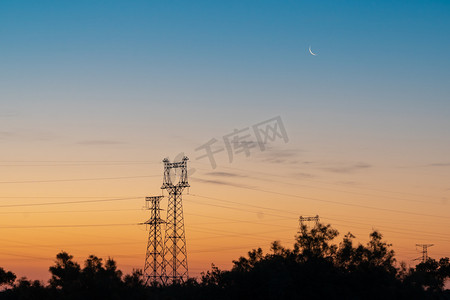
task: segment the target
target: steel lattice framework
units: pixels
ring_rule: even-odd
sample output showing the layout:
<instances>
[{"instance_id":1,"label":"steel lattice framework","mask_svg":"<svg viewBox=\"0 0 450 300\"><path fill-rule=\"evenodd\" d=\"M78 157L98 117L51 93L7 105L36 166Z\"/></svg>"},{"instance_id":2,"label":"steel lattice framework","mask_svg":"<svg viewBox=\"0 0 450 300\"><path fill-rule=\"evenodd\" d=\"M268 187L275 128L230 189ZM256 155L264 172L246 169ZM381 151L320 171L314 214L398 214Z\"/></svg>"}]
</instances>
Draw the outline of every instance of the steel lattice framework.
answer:
<instances>
[{"instance_id":1,"label":"steel lattice framework","mask_svg":"<svg viewBox=\"0 0 450 300\"><path fill-rule=\"evenodd\" d=\"M310 222L314 221L316 225L318 224L320 220L319 215L317 215L313 217L305 217L301 216L299 217L299 221L300 225L303 225L305 221L306 222Z\"/></svg>"},{"instance_id":2,"label":"steel lattice framework","mask_svg":"<svg viewBox=\"0 0 450 300\"><path fill-rule=\"evenodd\" d=\"M163 242L162 237L161 226L164 222L160 216L160 201L164 196L155 196L153 197L146 197L146 209L151 210L151 218L143 224L149 224L149 233L144 270L144 279L146 285L156 285L164 283L164 269L163 265L164 261Z\"/></svg>"},{"instance_id":3,"label":"steel lattice framework","mask_svg":"<svg viewBox=\"0 0 450 300\"><path fill-rule=\"evenodd\" d=\"M429 258L428 253L428 248L432 246L434 246L434 244L416 244L416 246L422 247L422 255L421 259L420 257L414 260L421 260L423 264L424 263L427 262Z\"/></svg>"},{"instance_id":4,"label":"steel lattice framework","mask_svg":"<svg viewBox=\"0 0 450 300\"><path fill-rule=\"evenodd\" d=\"M188 279L188 270L187 255L182 199L182 194L184 189L189 186L187 172L187 163L188 159L186 156L179 162L175 162L171 163L167 158L163 160L164 166L164 177L161 189L165 189L168 193L168 204L164 243L164 254L163 258L164 278L165 283L168 284L183 282ZM178 182L174 182L178 176L179 178Z\"/></svg>"}]
</instances>

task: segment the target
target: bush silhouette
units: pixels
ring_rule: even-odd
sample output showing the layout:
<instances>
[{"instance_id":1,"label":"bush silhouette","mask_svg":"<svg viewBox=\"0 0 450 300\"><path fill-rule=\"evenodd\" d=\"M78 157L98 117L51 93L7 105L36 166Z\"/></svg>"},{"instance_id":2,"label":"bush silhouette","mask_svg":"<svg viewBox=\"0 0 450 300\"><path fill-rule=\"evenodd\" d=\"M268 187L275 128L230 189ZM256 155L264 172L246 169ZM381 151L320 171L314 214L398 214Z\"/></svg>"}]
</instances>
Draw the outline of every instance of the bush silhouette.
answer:
<instances>
[{"instance_id":1,"label":"bush silhouette","mask_svg":"<svg viewBox=\"0 0 450 300\"><path fill-rule=\"evenodd\" d=\"M63 251L57 254L55 262L49 269L51 276L48 285L22 278L16 281L15 275L0 268L0 284L11 287L0 292L0 299L234 299L297 299L301 298L316 299L450 299L450 290L443 291L445 282L450 276L450 265L449 258L431 259L412 268L406 268L405 264L397 264L392 245L384 241L381 233L374 231L369 235L369 242L355 245L353 234L347 233L339 243L334 242L340 233L329 225L318 223L311 228L302 224L296 238L292 249L283 247L279 241L272 242L270 253L264 253L261 248L251 250L246 255L234 260L231 270L223 271L213 265L211 269L203 273L199 280L191 278L185 282L166 286L145 286L142 270L137 269L124 276L113 259L109 258L106 261L92 254L84 261L83 268L73 260L73 256Z\"/></svg>"},{"instance_id":2,"label":"bush silhouette","mask_svg":"<svg viewBox=\"0 0 450 300\"><path fill-rule=\"evenodd\" d=\"M0 266L0 286L5 285L12 285L14 282L16 278L16 275L10 271L6 271L2 268Z\"/></svg>"}]
</instances>

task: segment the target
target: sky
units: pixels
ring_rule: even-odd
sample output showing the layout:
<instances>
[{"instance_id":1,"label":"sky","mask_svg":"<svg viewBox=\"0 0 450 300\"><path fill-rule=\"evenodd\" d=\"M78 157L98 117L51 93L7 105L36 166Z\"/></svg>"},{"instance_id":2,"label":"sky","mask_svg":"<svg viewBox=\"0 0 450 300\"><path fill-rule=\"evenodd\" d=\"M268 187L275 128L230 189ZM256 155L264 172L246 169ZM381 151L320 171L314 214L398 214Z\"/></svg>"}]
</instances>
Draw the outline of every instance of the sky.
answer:
<instances>
[{"instance_id":1,"label":"sky","mask_svg":"<svg viewBox=\"0 0 450 300\"><path fill-rule=\"evenodd\" d=\"M435 259L449 255L450 146L449 55L450 3L446 1L44 1L4 1L0 3L0 266L31 279L48 280L48 268L60 250L68 251L82 264L89 254L114 258L124 272L143 267L148 233L142 224L151 215L144 208L146 196L161 195L163 158L175 159L183 154L189 156L189 188L183 197L190 276L198 276L213 264L228 270L234 260L257 246L269 251L271 241L280 240L285 247L292 247L300 216L316 216L338 229L342 236L350 230L364 244L372 230L379 230L396 251L398 260L414 266L421 254L416 244L430 243L429 255ZM225 147L235 136L253 147L248 149ZM205 147L213 140L215 168L205 156ZM276 127L278 135L260 140L254 132L271 133ZM160 204L167 209L167 198Z\"/></svg>"}]
</instances>

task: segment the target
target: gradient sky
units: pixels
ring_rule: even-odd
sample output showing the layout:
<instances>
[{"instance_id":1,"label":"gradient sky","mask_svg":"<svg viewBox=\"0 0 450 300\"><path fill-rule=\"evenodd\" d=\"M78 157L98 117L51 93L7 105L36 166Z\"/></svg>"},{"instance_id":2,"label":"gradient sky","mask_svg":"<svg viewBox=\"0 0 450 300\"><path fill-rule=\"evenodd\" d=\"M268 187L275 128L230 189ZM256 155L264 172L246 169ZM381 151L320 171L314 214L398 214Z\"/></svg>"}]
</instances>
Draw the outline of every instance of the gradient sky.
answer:
<instances>
[{"instance_id":1,"label":"gradient sky","mask_svg":"<svg viewBox=\"0 0 450 300\"><path fill-rule=\"evenodd\" d=\"M190 179L190 194L184 197L184 206L190 275L197 276L213 263L222 268L231 268L231 261L256 246L268 250L271 241L280 240L286 246L292 246L300 215L320 215L322 220L335 226L343 234L350 230L365 244L372 229L379 229L397 252L398 259L413 265L412 259L420 256L415 243L434 243L429 255L435 258L449 255L450 141L450 56L450 3L446 1L62 1L5 1L0 2L0 242L0 266L32 279L47 280L49 267L58 251L67 250L81 263L89 254L115 258L124 272L143 267L147 235L144 226L132 225L147 220L150 214L142 209L145 196L160 194L164 156L173 159L182 151L190 158L189 164L195 170ZM264 152L255 147L248 158L240 152L230 163L225 151L217 155L217 169L212 169L207 159L196 159L202 152L194 150L215 137L223 147L223 136L280 115L290 141L274 140ZM62 204L40 204L108 199L113 201ZM318 56L309 55L309 46Z\"/></svg>"}]
</instances>

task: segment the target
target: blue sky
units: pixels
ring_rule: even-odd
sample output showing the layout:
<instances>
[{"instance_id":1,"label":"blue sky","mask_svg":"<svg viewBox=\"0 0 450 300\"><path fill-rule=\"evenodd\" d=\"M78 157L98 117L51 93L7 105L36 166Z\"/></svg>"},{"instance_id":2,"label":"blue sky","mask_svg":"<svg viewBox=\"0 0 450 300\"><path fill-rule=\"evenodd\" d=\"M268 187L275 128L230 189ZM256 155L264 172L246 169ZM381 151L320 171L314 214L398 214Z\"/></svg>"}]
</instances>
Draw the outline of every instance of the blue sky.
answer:
<instances>
[{"instance_id":1,"label":"blue sky","mask_svg":"<svg viewBox=\"0 0 450 300\"><path fill-rule=\"evenodd\" d=\"M387 233L388 239L403 247L399 255L410 260L416 257L415 243L436 242L435 255L448 253L449 242L414 232L424 229L445 237L448 224L450 129L450 73L450 1L84 1L22 1L2 0L0 4L0 158L1 163L0 182L48 180L47 184L4 184L1 195L8 201L32 201L13 197L77 197L138 195L137 201L122 206L141 208L144 194L159 192L161 177L141 178L145 175L161 174L161 159L185 151L199 177L192 184L193 193L247 204L268 206L268 211L282 207L290 212L289 226L296 228L297 217L291 211L338 218L345 230L359 230L351 220L359 217L365 235L376 226L396 230L395 220L404 227L404 233ZM278 142L266 152L238 158L231 164L224 152L214 173L205 161L196 161L195 149L212 138L220 139L235 129L241 129L280 115L289 136L289 143ZM136 256L127 269L140 266L144 258L138 241L136 247L124 249ZM38 223L43 221L32 214L27 220L8 215L5 224ZM216 253L197 257L197 267L203 271L214 261ZM227 216L220 202L204 210L212 217ZM140 177L136 180L70 181L79 178L124 177ZM106 213L98 216L83 215L85 222L109 221L112 216ZM119 236L109 233L113 242L134 233L137 241L145 240L135 232L123 230ZM57 214L60 222L81 222L75 215ZM142 221L144 217L131 212L115 217ZM222 260L224 266L239 255L244 245ZM379 213L385 207L413 214ZM296 198L276 196L281 191L301 196ZM198 212L194 202L186 213ZM319 202L304 200L303 196L318 198ZM242 193L242 183L253 188ZM55 239L52 234L42 232L48 240ZM246 227L250 235L260 229ZM52 182L61 178L70 180L64 183ZM193 243L193 248L202 249L206 246ZM248 212L241 219L256 217ZM266 195L257 189L271 189ZM84 241L81 233L79 239L69 245ZM48 271L39 265L40 275ZM414 213L425 214L419 221ZM269 242L278 237L265 236ZM318 56L309 54L309 46ZM368 210L359 204L375 207ZM99 253L111 254L108 248Z\"/></svg>"},{"instance_id":2,"label":"blue sky","mask_svg":"<svg viewBox=\"0 0 450 300\"><path fill-rule=\"evenodd\" d=\"M84 92L101 100L120 101L126 95L136 102L148 100L149 94L159 95L169 89L197 96L192 101L220 106L223 101L217 94L241 95L249 103L260 101L260 94L296 93L300 90L310 97L319 91L328 105L336 102L329 93L336 92L351 101L359 102L346 92L371 93L373 100L387 104L386 90L403 104L421 105L422 100L414 98L432 92L430 100L438 105L445 100L448 64L449 42L447 36L449 25L449 4L442 1L317 1L309 3L305 1L170 1L39 1L3 1L0 8L2 80L7 87L16 88L25 84L36 94L36 98L51 98L50 88L55 91L72 89L80 94L78 101L83 101ZM320 56L314 57L308 56L307 49L310 45Z\"/></svg>"},{"instance_id":3,"label":"blue sky","mask_svg":"<svg viewBox=\"0 0 450 300\"><path fill-rule=\"evenodd\" d=\"M447 144L441 137L448 133L449 124L447 120L450 60L450 42L447 35L450 24L450 4L444 1L223 1L39 1L3 1L0 5L0 64L1 110L6 114L18 115L16 119L9 118L5 131L40 129L50 131L56 136L69 135L84 140L83 135L96 135L118 140L134 137L136 141L146 136L135 132L148 130L152 136L169 136L174 140L182 134L197 144L234 127L245 126L281 114L294 130L313 136L326 134L343 137L341 144L353 144L352 134L379 144L379 138L387 135L390 139L401 139L413 135ZM166 122L167 114L173 116L163 134L156 129ZM308 53L309 46L319 55L313 56ZM296 142L305 144L300 135Z\"/></svg>"}]
</instances>

